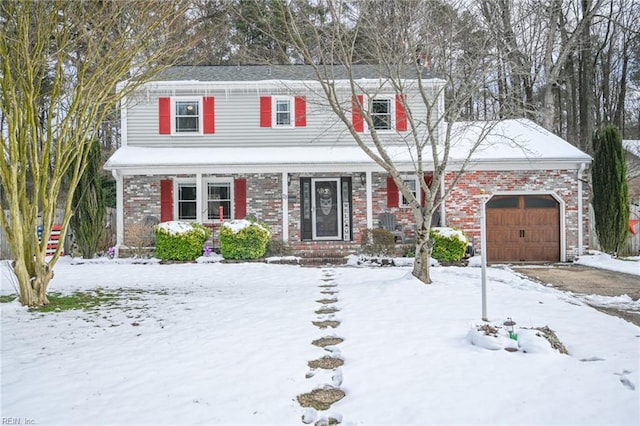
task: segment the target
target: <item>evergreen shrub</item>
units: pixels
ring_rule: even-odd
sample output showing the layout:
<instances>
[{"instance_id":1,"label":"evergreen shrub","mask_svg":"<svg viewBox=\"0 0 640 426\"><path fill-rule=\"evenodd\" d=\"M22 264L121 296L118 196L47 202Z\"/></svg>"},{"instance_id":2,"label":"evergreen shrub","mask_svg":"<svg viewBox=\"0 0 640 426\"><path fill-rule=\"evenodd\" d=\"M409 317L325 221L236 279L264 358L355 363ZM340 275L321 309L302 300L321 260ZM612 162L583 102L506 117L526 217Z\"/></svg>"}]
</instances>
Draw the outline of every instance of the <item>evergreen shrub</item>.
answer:
<instances>
[{"instance_id":1,"label":"evergreen shrub","mask_svg":"<svg viewBox=\"0 0 640 426\"><path fill-rule=\"evenodd\" d=\"M203 246L205 242L211 234L210 230L203 225L197 223L177 222L163 222L154 227L156 242L155 256L161 260L192 261L202 255Z\"/></svg>"},{"instance_id":2,"label":"evergreen shrub","mask_svg":"<svg viewBox=\"0 0 640 426\"><path fill-rule=\"evenodd\" d=\"M441 262L459 262L464 257L467 246L467 239L463 232L452 228L441 227L434 227L436 228L431 228L430 237L434 242L431 257Z\"/></svg>"},{"instance_id":3,"label":"evergreen shrub","mask_svg":"<svg viewBox=\"0 0 640 426\"><path fill-rule=\"evenodd\" d=\"M267 247L271 239L272 233L270 229L266 224L259 222L243 220L235 220L228 222L224 222L220 230L220 247L222 256L226 259L256 259L263 258L267 251Z\"/></svg>"}]
</instances>

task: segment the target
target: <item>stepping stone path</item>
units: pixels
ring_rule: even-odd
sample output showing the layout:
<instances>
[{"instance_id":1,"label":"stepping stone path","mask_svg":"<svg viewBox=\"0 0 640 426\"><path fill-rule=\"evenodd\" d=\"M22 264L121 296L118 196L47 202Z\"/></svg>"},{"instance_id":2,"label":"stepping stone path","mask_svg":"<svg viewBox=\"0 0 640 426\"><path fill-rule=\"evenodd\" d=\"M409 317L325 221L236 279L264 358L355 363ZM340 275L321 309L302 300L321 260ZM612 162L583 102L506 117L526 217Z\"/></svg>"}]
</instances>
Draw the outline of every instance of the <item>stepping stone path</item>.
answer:
<instances>
[{"instance_id":1,"label":"stepping stone path","mask_svg":"<svg viewBox=\"0 0 640 426\"><path fill-rule=\"evenodd\" d=\"M329 410L332 404L344 398L345 392L340 389L343 379L341 366L345 363L339 356L340 350L337 346L345 339L332 335L326 335L310 343L330 353L318 359L308 361L309 371L305 377L309 379L315 376L318 370L331 371L331 382L323 385L308 392L297 396L297 400L304 409L302 416L303 424L326 425L337 425L341 423L343 417L335 412L328 416L323 416L319 411ZM335 329L339 327L340 322L334 318L334 314L340 310L334 305L338 302L338 294L337 285L334 280L334 268L327 267L322 269L322 282L319 286L321 298L315 301L321 305L316 311L317 320L311 322L321 330Z\"/></svg>"}]
</instances>

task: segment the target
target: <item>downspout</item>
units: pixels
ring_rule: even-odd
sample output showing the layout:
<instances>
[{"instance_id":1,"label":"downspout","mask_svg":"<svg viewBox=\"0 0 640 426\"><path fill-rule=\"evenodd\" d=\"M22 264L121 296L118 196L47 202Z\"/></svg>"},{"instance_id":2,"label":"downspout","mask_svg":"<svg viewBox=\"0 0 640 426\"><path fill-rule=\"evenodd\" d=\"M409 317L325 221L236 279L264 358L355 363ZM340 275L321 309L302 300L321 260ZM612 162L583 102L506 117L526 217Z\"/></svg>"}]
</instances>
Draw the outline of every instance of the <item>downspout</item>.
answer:
<instances>
[{"instance_id":1,"label":"downspout","mask_svg":"<svg viewBox=\"0 0 640 426\"><path fill-rule=\"evenodd\" d=\"M577 174L578 201L578 219L578 255L582 255L584 250L583 243L583 230L584 226L583 221L583 183L582 181L583 177L583 173L586 167L585 163L581 163L580 167Z\"/></svg>"},{"instance_id":2,"label":"downspout","mask_svg":"<svg viewBox=\"0 0 640 426\"><path fill-rule=\"evenodd\" d=\"M123 245L124 229L124 224L123 181L123 177L119 175L117 169L112 170L112 174L116 182L116 235L115 256L118 257L119 255L119 248Z\"/></svg>"}]
</instances>

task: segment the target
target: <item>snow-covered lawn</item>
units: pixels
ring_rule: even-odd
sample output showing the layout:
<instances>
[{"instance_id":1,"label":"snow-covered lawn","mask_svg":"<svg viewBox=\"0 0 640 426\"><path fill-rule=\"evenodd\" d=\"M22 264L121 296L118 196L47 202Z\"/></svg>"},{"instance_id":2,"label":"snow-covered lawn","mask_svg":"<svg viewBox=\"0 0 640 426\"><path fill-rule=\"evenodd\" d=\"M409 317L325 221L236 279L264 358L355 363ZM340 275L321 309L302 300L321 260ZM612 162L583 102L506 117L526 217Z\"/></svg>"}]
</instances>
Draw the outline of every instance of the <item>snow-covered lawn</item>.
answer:
<instances>
[{"instance_id":1,"label":"snow-covered lawn","mask_svg":"<svg viewBox=\"0 0 640 426\"><path fill-rule=\"evenodd\" d=\"M488 315L493 325L500 326L509 316L516 322L523 351L490 350L470 343L481 317L480 268L433 267L434 284L425 286L410 276L410 268L305 267L251 263L225 264L132 265L111 262L73 265L66 258L57 265L50 291L67 293L79 290L115 291L121 297L95 311L71 311L44 314L27 310L15 302L1 304L1 417L34 421L36 425L196 425L301 425L303 413L308 422L331 416L342 420L342 425L541 424L640 424L640 327L596 311L574 296L526 280L506 268L488 268ZM347 395L325 412L301 408L295 396L334 383ZM560 355L524 326L552 328L570 353ZM331 354L345 360L338 372L310 369L306 362ZM327 350L311 345L313 340L326 336L339 336L345 341ZM336 297L336 314L317 314L319 299ZM331 319L341 322L337 328L320 329L311 322ZM2 294L11 293L11 284L3 270Z\"/></svg>"}]
</instances>

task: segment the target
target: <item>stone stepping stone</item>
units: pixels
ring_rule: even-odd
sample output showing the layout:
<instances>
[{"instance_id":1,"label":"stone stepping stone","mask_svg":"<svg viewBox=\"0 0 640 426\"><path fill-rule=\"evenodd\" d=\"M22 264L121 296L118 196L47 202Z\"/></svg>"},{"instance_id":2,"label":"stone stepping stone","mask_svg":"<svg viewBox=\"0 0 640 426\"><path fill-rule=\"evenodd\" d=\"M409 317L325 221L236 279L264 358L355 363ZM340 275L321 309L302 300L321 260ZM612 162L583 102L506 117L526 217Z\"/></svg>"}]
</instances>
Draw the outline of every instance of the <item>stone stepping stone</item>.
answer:
<instances>
[{"instance_id":1,"label":"stone stepping stone","mask_svg":"<svg viewBox=\"0 0 640 426\"><path fill-rule=\"evenodd\" d=\"M329 327L334 328L338 327L341 323L338 321L327 320L323 321L312 321L313 325L322 329L327 328Z\"/></svg>"},{"instance_id":2,"label":"stone stepping stone","mask_svg":"<svg viewBox=\"0 0 640 426\"><path fill-rule=\"evenodd\" d=\"M311 407L321 411L328 410L332 404L340 400L345 397L345 392L338 388L328 387L321 389L315 389L311 392L298 395L297 400L302 407Z\"/></svg>"},{"instance_id":3,"label":"stone stepping stone","mask_svg":"<svg viewBox=\"0 0 640 426\"><path fill-rule=\"evenodd\" d=\"M320 309L315 311L315 313L319 315L322 314L331 314L339 311L340 310L334 307L326 306Z\"/></svg>"},{"instance_id":4,"label":"stone stepping stone","mask_svg":"<svg viewBox=\"0 0 640 426\"><path fill-rule=\"evenodd\" d=\"M323 299L316 300L317 303L326 304L332 304L337 302L338 300L334 298L332 299L325 298Z\"/></svg>"},{"instance_id":5,"label":"stone stepping stone","mask_svg":"<svg viewBox=\"0 0 640 426\"><path fill-rule=\"evenodd\" d=\"M308 362L308 366L313 369L317 368L330 370L342 366L344 363L343 359L327 356L314 360Z\"/></svg>"},{"instance_id":6,"label":"stone stepping stone","mask_svg":"<svg viewBox=\"0 0 640 426\"><path fill-rule=\"evenodd\" d=\"M345 340L339 337L323 337L321 338L313 341L311 344L320 347L322 347L333 346L341 343Z\"/></svg>"},{"instance_id":7,"label":"stone stepping stone","mask_svg":"<svg viewBox=\"0 0 640 426\"><path fill-rule=\"evenodd\" d=\"M332 290L324 290L319 293L323 294L332 295L338 293L338 291Z\"/></svg>"}]
</instances>

